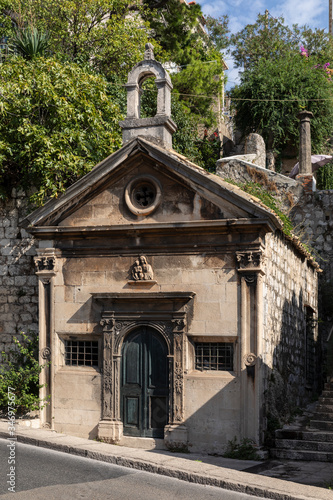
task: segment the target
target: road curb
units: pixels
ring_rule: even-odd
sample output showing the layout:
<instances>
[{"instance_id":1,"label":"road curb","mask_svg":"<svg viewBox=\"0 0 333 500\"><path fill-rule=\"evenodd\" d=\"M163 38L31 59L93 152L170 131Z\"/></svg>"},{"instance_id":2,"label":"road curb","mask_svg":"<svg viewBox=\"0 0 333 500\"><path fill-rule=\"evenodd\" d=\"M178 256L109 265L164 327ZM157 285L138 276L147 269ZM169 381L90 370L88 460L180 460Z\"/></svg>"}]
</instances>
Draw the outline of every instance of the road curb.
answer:
<instances>
[{"instance_id":1,"label":"road curb","mask_svg":"<svg viewBox=\"0 0 333 500\"><path fill-rule=\"evenodd\" d=\"M183 468L179 466L179 461L185 460L170 456L170 461L177 461L177 466L163 465L139 458L121 455L122 447L119 447L119 453L98 451L87 449L88 447L101 445L105 447L105 443L100 443L55 433L54 431L40 430L44 433L50 432L50 439L36 437L38 429L27 429L21 430L16 428L15 438L19 442L67 453L129 468L162 475L197 484L213 486L228 490L268 499L285 500L332 500L332 492L318 487L304 485L253 474L205 464L206 469L211 469L211 473L207 472L203 473L188 470L192 467L198 466L197 462L186 460L186 464ZM78 445L73 445L63 442L56 442L55 438L66 442L66 437L69 441L75 439L83 442ZM11 439L6 431L0 430L0 438ZM237 478L224 477L226 476L237 476ZM126 448L127 455L130 449Z\"/></svg>"}]
</instances>

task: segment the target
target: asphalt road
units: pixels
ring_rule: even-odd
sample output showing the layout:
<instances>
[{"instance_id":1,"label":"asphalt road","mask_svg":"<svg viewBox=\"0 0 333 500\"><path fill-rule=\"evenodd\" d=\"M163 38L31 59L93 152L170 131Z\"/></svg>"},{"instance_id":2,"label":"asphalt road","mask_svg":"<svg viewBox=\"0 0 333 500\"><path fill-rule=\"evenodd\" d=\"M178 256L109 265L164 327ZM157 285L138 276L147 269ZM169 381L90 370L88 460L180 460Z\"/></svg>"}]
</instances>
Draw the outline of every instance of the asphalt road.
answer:
<instances>
[{"instance_id":1,"label":"asphalt road","mask_svg":"<svg viewBox=\"0 0 333 500\"><path fill-rule=\"evenodd\" d=\"M8 440L0 439L0 499L5 500L91 500L213 500L259 500L259 498L210 486L199 485L167 477L109 464L90 459L20 443L16 443L10 447ZM11 487L15 489L15 494L7 489Z\"/></svg>"}]
</instances>

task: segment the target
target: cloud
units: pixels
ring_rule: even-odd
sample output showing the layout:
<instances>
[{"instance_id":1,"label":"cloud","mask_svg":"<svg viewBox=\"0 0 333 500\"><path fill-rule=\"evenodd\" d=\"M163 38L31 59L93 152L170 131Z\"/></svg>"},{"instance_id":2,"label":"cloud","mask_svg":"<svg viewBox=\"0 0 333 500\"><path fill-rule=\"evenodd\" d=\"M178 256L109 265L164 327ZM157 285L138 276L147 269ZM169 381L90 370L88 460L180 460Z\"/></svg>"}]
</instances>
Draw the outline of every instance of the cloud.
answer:
<instances>
[{"instance_id":1,"label":"cloud","mask_svg":"<svg viewBox=\"0 0 333 500\"><path fill-rule=\"evenodd\" d=\"M318 20L328 9L328 4L327 0L302 0L301 6L299 0L285 0L279 5L274 7L270 10L270 14L274 16L283 16L287 25L295 24L304 25L308 25L313 28L318 27ZM327 17L327 25L328 23L328 15Z\"/></svg>"}]
</instances>

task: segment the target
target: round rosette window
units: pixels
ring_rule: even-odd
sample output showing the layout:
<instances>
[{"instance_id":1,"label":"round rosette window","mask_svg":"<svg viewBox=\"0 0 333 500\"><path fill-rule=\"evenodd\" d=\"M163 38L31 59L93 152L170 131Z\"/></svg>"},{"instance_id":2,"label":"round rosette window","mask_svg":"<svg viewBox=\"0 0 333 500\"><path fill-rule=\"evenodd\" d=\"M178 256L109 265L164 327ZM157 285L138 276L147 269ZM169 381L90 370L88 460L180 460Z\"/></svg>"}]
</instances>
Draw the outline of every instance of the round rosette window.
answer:
<instances>
[{"instance_id":1,"label":"round rosette window","mask_svg":"<svg viewBox=\"0 0 333 500\"><path fill-rule=\"evenodd\" d=\"M137 177L128 184L125 190L125 202L131 212L136 215L147 215L156 210L160 203L162 198L161 189L161 185L157 179L149 175L145 175L143 176Z\"/></svg>"}]
</instances>

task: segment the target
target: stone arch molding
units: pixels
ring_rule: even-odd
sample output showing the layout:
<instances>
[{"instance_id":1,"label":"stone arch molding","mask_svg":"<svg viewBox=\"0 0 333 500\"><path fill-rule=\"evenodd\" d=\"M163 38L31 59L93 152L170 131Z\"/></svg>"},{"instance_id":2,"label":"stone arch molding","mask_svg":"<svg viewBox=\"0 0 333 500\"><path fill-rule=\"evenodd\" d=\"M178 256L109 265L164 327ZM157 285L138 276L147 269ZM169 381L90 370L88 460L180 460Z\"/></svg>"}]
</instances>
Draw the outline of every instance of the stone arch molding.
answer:
<instances>
[{"instance_id":1,"label":"stone arch molding","mask_svg":"<svg viewBox=\"0 0 333 500\"><path fill-rule=\"evenodd\" d=\"M123 343L130 334L139 327L146 326L153 329L159 333L164 340L167 346L168 350L168 355L173 355L173 344L172 340L173 330L173 326L171 321L149 321L122 321L115 322L115 333L114 354L117 356L121 356Z\"/></svg>"}]
</instances>

